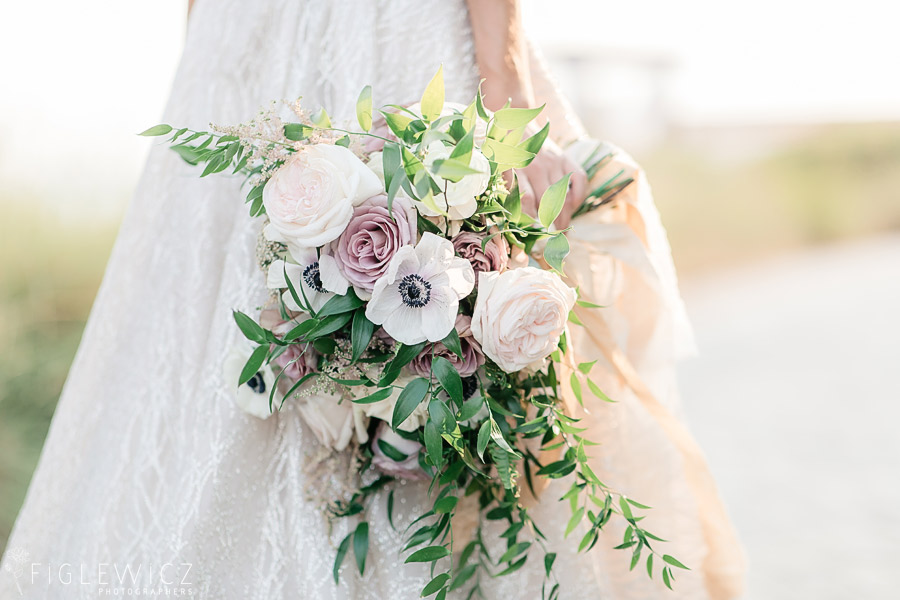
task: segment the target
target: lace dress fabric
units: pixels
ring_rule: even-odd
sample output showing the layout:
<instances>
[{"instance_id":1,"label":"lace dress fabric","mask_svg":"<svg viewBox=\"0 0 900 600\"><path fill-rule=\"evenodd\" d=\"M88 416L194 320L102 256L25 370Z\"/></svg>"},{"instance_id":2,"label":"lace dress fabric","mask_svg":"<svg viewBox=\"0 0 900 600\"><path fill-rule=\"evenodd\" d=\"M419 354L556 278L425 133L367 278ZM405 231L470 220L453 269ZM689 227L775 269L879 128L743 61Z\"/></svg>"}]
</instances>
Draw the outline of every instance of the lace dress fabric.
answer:
<instances>
[{"instance_id":1,"label":"lace dress fabric","mask_svg":"<svg viewBox=\"0 0 900 600\"><path fill-rule=\"evenodd\" d=\"M231 318L232 308L252 313L268 296L254 257L259 224L248 217L239 179L219 176L202 179L170 150L154 147L122 227L3 565L23 559L40 566L18 577L0 569L0 598L96 598L111 586L98 576L99 565L142 566L148 587L159 585L159 565L191 565L186 578L191 596L214 599L415 599L430 575L422 567L402 564L403 528L427 506L423 484L396 483L394 531L385 514L386 491L377 495L369 510L370 550L366 576L359 577L349 555L337 586L330 575L337 544L355 524L346 518L330 525L321 508L322 498L341 493L354 476L344 458L326 458L292 406L264 422L240 412L222 378L222 363L239 334ZM578 535L562 540L569 509L557 502L563 482L550 487L533 509L535 518L550 538L565 599L724 598L735 595L710 585L710 551L734 548L727 519L716 521L712 534L701 515L718 500L698 493L685 453L644 399L650 394L677 415L677 399L671 377L674 279L663 285L652 257L668 260L668 246L649 249L646 239L666 240L657 217L650 236L640 239L625 218L593 213L577 224L569 275L597 302L617 306L600 318L591 336L572 331L580 360L601 359L600 383L619 404L587 398L592 437L604 443L596 449L596 469L611 486L655 507L646 521L648 529L673 542L665 549L696 569L680 573L675 593L664 596L659 582L628 570L629 554L609 549L620 542L621 528L613 526L590 554L575 554ZM335 119L352 119L357 92L372 83L376 101L413 101L442 62L449 100L468 101L478 83L468 18L463 0L344 0L337 2L294 0L198 0L192 15L187 43L164 121L203 130L209 123L243 123L273 99L302 99L307 107L325 106ZM540 598L543 566L537 553L515 576L483 580L486 598ZM739 558L712 567L715 581L739 581ZM631 215L655 215L647 190L623 204L635 205ZM56 574L65 563L87 572L77 584L64 584ZM548 79L541 89L563 105ZM487 537L499 549L498 529L489 527ZM568 123L578 123L566 110L556 108ZM628 249L617 257L615 244Z\"/></svg>"}]
</instances>

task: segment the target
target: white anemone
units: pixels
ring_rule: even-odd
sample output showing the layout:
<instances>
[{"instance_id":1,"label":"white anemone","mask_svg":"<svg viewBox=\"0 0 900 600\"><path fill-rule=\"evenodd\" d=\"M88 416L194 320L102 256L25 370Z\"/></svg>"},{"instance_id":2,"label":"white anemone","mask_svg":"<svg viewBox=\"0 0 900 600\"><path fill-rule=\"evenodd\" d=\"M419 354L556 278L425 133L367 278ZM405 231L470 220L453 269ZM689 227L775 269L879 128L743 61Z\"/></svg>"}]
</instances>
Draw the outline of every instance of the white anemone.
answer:
<instances>
[{"instance_id":1,"label":"white anemone","mask_svg":"<svg viewBox=\"0 0 900 600\"><path fill-rule=\"evenodd\" d=\"M273 261L269 267L267 277L267 286L271 289L285 289L282 296L285 306L292 311L306 311L303 307L296 302L287 285L285 278L289 279L300 301L304 304L309 304L314 311L318 311L332 296L347 294L348 282L340 272L333 256L323 253L320 257L314 248L302 249L294 248L290 255L298 262L292 263L281 260Z\"/></svg>"},{"instance_id":2,"label":"white anemone","mask_svg":"<svg viewBox=\"0 0 900 600\"><path fill-rule=\"evenodd\" d=\"M436 342L445 338L454 327L460 299L465 297L473 290L475 279L474 272L469 261L456 256L451 242L427 231L415 247L405 246L399 249L392 259L386 272L376 283L366 310L366 316L375 324L382 325L387 333L396 340L405 344L414 344L424 341Z\"/></svg>"},{"instance_id":3,"label":"white anemone","mask_svg":"<svg viewBox=\"0 0 900 600\"><path fill-rule=\"evenodd\" d=\"M252 347L246 343L238 343L230 352L223 364L225 382L229 390L234 390L236 385L236 394L235 399L240 408L245 412L260 419L267 419L271 414L269 407L269 399L272 388L275 384L276 376L269 365L264 364L254 376L247 382L238 386L240 375L246 362L252 353ZM273 403L277 407L281 402L282 395L276 391Z\"/></svg>"}]
</instances>

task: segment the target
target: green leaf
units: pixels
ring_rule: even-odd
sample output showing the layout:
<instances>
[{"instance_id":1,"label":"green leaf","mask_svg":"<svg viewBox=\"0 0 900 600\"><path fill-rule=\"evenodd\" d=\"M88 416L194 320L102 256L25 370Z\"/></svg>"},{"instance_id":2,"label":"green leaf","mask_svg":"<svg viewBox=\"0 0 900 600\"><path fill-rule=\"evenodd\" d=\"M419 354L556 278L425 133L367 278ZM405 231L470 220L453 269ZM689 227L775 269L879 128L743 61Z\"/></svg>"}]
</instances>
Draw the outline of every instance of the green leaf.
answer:
<instances>
[{"instance_id":1,"label":"green leaf","mask_svg":"<svg viewBox=\"0 0 900 600\"><path fill-rule=\"evenodd\" d=\"M165 135L172 131L173 127L169 125L165 124L158 124L140 133L139 135L148 137Z\"/></svg>"},{"instance_id":2,"label":"green leaf","mask_svg":"<svg viewBox=\"0 0 900 600\"><path fill-rule=\"evenodd\" d=\"M387 504L387 515L389 524L392 529L396 530L393 521L394 495L394 491L393 489L388 493Z\"/></svg>"},{"instance_id":3,"label":"green leaf","mask_svg":"<svg viewBox=\"0 0 900 600\"><path fill-rule=\"evenodd\" d=\"M636 501L626 497L626 501L633 506L638 507L636 508L647 510L651 509L651 507L649 506Z\"/></svg>"},{"instance_id":4,"label":"green leaf","mask_svg":"<svg viewBox=\"0 0 900 600\"><path fill-rule=\"evenodd\" d=\"M451 152L450 157L452 159L456 159L465 165L469 165L471 161L472 151L474 147L474 127L470 127L464 136L458 142Z\"/></svg>"},{"instance_id":5,"label":"green leaf","mask_svg":"<svg viewBox=\"0 0 900 600\"><path fill-rule=\"evenodd\" d=\"M317 325L319 321L316 319L307 319L299 324L288 332L283 339L286 342L292 342L302 337Z\"/></svg>"},{"instance_id":6,"label":"green leaf","mask_svg":"<svg viewBox=\"0 0 900 600\"><path fill-rule=\"evenodd\" d=\"M617 401L611 399L589 378L587 378L587 384L591 392L598 398L604 401L613 403Z\"/></svg>"},{"instance_id":7,"label":"green leaf","mask_svg":"<svg viewBox=\"0 0 900 600\"><path fill-rule=\"evenodd\" d=\"M461 359L464 359L462 351L460 339L457 330L454 328L442 341L445 347Z\"/></svg>"},{"instance_id":8,"label":"green leaf","mask_svg":"<svg viewBox=\"0 0 900 600\"><path fill-rule=\"evenodd\" d=\"M266 342L265 330L249 316L239 311L233 311L233 317L241 331L248 340L261 344Z\"/></svg>"},{"instance_id":9,"label":"green leaf","mask_svg":"<svg viewBox=\"0 0 900 600\"><path fill-rule=\"evenodd\" d=\"M457 416L457 421L466 421L474 417L481 409L484 403L484 400L480 393L476 393L472 397L465 401Z\"/></svg>"},{"instance_id":10,"label":"green leaf","mask_svg":"<svg viewBox=\"0 0 900 600\"><path fill-rule=\"evenodd\" d=\"M494 125L499 128L508 130L517 129L525 126L535 118L539 114L543 111L544 105L536 108L502 108L494 113Z\"/></svg>"},{"instance_id":11,"label":"green leaf","mask_svg":"<svg viewBox=\"0 0 900 600\"><path fill-rule=\"evenodd\" d=\"M574 371L570 376L570 385L577 400L578 400L579 404L583 405L583 397L582 392L581 383L577 376L577 375Z\"/></svg>"},{"instance_id":12,"label":"green leaf","mask_svg":"<svg viewBox=\"0 0 900 600\"><path fill-rule=\"evenodd\" d=\"M433 398L429 403L428 410L431 419L437 426L441 433L451 433L456 429L457 424L452 412L447 406L445 402L437 398Z\"/></svg>"},{"instance_id":13,"label":"green leaf","mask_svg":"<svg viewBox=\"0 0 900 600\"><path fill-rule=\"evenodd\" d=\"M408 116L392 112L380 111L382 115L383 115L388 126L395 135L399 138L403 138L407 128L412 121L412 119Z\"/></svg>"},{"instance_id":14,"label":"green leaf","mask_svg":"<svg viewBox=\"0 0 900 600\"><path fill-rule=\"evenodd\" d=\"M567 525L564 535L564 537L568 537L575 529L581 521L583 517L585 510L584 506L580 506L572 515Z\"/></svg>"},{"instance_id":15,"label":"green leaf","mask_svg":"<svg viewBox=\"0 0 900 600\"><path fill-rule=\"evenodd\" d=\"M521 205L521 197L517 177L515 174L513 187L509 194L503 203L504 208L509 212L509 219L511 223L517 224L520 222L522 214Z\"/></svg>"},{"instance_id":16,"label":"green leaf","mask_svg":"<svg viewBox=\"0 0 900 600\"><path fill-rule=\"evenodd\" d=\"M317 318L322 319L327 316L345 313L356 309L365 303L355 295L355 293L351 288L346 295L340 296L336 295L329 299L321 309L316 314Z\"/></svg>"},{"instance_id":17,"label":"green leaf","mask_svg":"<svg viewBox=\"0 0 900 600\"><path fill-rule=\"evenodd\" d=\"M525 551L531 546L531 542L518 542L507 549L497 562L500 563L507 562L518 556Z\"/></svg>"},{"instance_id":18,"label":"green leaf","mask_svg":"<svg viewBox=\"0 0 900 600\"><path fill-rule=\"evenodd\" d=\"M451 591L463 586L473 575L478 567L475 563L467 565L458 571L452 583L449 588Z\"/></svg>"},{"instance_id":19,"label":"green leaf","mask_svg":"<svg viewBox=\"0 0 900 600\"><path fill-rule=\"evenodd\" d=\"M329 355L334 353L336 349L336 341L330 338L321 337L313 341L313 345L316 350L321 354L325 355Z\"/></svg>"},{"instance_id":20,"label":"green leaf","mask_svg":"<svg viewBox=\"0 0 900 600\"><path fill-rule=\"evenodd\" d=\"M467 175L480 174L479 170L471 168L468 164L458 159L449 158L447 159L438 159L433 162L433 174L453 182L457 182Z\"/></svg>"},{"instance_id":21,"label":"green leaf","mask_svg":"<svg viewBox=\"0 0 900 600\"><path fill-rule=\"evenodd\" d=\"M443 587L452 576L448 573L441 573L429 582L422 591L421 596L425 597L435 593Z\"/></svg>"},{"instance_id":22,"label":"green leaf","mask_svg":"<svg viewBox=\"0 0 900 600\"><path fill-rule=\"evenodd\" d=\"M356 106L356 115L359 123L362 129L367 132L371 129L372 123L372 86L366 85L362 90L358 98Z\"/></svg>"},{"instance_id":23,"label":"green leaf","mask_svg":"<svg viewBox=\"0 0 900 600\"><path fill-rule=\"evenodd\" d=\"M519 455L516 451L511 448L502 433L496 421L495 422L492 417L489 421L491 430L491 437L498 446L514 456L518 457Z\"/></svg>"},{"instance_id":24,"label":"green leaf","mask_svg":"<svg viewBox=\"0 0 900 600\"><path fill-rule=\"evenodd\" d=\"M430 546L421 549L413 553L404 561L405 563L422 562L432 562L440 559L449 556L450 552L448 548L444 546Z\"/></svg>"},{"instance_id":25,"label":"green leaf","mask_svg":"<svg viewBox=\"0 0 900 600\"><path fill-rule=\"evenodd\" d=\"M663 560L668 564L676 567L681 569L690 570L690 569L675 558L670 555L664 555Z\"/></svg>"},{"instance_id":26,"label":"green leaf","mask_svg":"<svg viewBox=\"0 0 900 600\"><path fill-rule=\"evenodd\" d=\"M543 255L546 262L556 271L562 274L564 267L564 261L570 250L570 246L565 234L559 233L549 238L544 250Z\"/></svg>"},{"instance_id":27,"label":"green leaf","mask_svg":"<svg viewBox=\"0 0 900 600\"><path fill-rule=\"evenodd\" d=\"M342 314L332 315L323 319L309 332L308 337L312 338L317 337L323 337L341 329L351 320L351 314L347 313Z\"/></svg>"},{"instance_id":28,"label":"green leaf","mask_svg":"<svg viewBox=\"0 0 900 600\"><path fill-rule=\"evenodd\" d=\"M242 369L239 379L238 385L242 385L249 381L259 370L263 363L267 355L269 348L268 344L265 344L258 347L254 350Z\"/></svg>"},{"instance_id":29,"label":"green leaf","mask_svg":"<svg viewBox=\"0 0 900 600\"><path fill-rule=\"evenodd\" d=\"M436 502L433 509L435 513L440 514L446 514L451 512L456 506L458 502L458 497L454 496L447 496Z\"/></svg>"},{"instance_id":30,"label":"green leaf","mask_svg":"<svg viewBox=\"0 0 900 600\"><path fill-rule=\"evenodd\" d=\"M349 549L353 533L350 533L342 540L337 551L333 567L333 576L335 584L337 584L339 580L339 570Z\"/></svg>"},{"instance_id":31,"label":"green leaf","mask_svg":"<svg viewBox=\"0 0 900 600\"><path fill-rule=\"evenodd\" d=\"M429 121L433 120L439 116L443 108L445 96L444 84L441 65L426 88L421 99L421 109L423 117Z\"/></svg>"},{"instance_id":32,"label":"green leaf","mask_svg":"<svg viewBox=\"0 0 900 600\"><path fill-rule=\"evenodd\" d=\"M352 323L351 334L352 353L351 362L355 363L366 350L373 336L375 329L375 325L366 317L364 309L359 309L354 314Z\"/></svg>"},{"instance_id":33,"label":"green leaf","mask_svg":"<svg viewBox=\"0 0 900 600\"><path fill-rule=\"evenodd\" d=\"M379 448L387 457L396 462L400 462L407 459L408 455L400 451L396 447L380 438L377 442Z\"/></svg>"},{"instance_id":34,"label":"green leaf","mask_svg":"<svg viewBox=\"0 0 900 600\"><path fill-rule=\"evenodd\" d=\"M505 171L511 168L521 168L525 166L534 158L534 154L521 148L490 139L487 139L482 146L482 150L486 157L498 165L498 171Z\"/></svg>"},{"instance_id":35,"label":"green leaf","mask_svg":"<svg viewBox=\"0 0 900 600\"><path fill-rule=\"evenodd\" d=\"M668 567L665 567L662 572L663 580L665 585L671 590L672 590L671 579L670 581L669 571Z\"/></svg>"},{"instance_id":36,"label":"green leaf","mask_svg":"<svg viewBox=\"0 0 900 600\"><path fill-rule=\"evenodd\" d=\"M489 441L491 437L491 420L486 420L480 427L477 439L477 452L480 458L484 461L484 453Z\"/></svg>"},{"instance_id":37,"label":"green leaf","mask_svg":"<svg viewBox=\"0 0 900 600\"><path fill-rule=\"evenodd\" d=\"M540 150L548 135L550 126L548 121L542 129L532 136L523 141L519 146L521 148L536 155Z\"/></svg>"},{"instance_id":38,"label":"green leaf","mask_svg":"<svg viewBox=\"0 0 900 600\"><path fill-rule=\"evenodd\" d=\"M369 544L369 528L367 522L361 522L357 527L354 533L353 540L353 544L354 554L360 575L364 573Z\"/></svg>"},{"instance_id":39,"label":"green leaf","mask_svg":"<svg viewBox=\"0 0 900 600\"><path fill-rule=\"evenodd\" d=\"M306 139L311 129L309 126L299 123L288 123L284 125L283 130L285 138L292 141L300 141Z\"/></svg>"},{"instance_id":40,"label":"green leaf","mask_svg":"<svg viewBox=\"0 0 900 600\"><path fill-rule=\"evenodd\" d=\"M544 558L545 573L549 578L553 565L556 558L556 553L547 553Z\"/></svg>"},{"instance_id":41,"label":"green leaf","mask_svg":"<svg viewBox=\"0 0 900 600\"><path fill-rule=\"evenodd\" d=\"M653 555L651 552L648 556L646 563L647 573L648 573L648 577L652 579L653 575Z\"/></svg>"},{"instance_id":42,"label":"green leaf","mask_svg":"<svg viewBox=\"0 0 900 600\"><path fill-rule=\"evenodd\" d=\"M538 215L541 224L548 228L556 219L559 215L564 205L568 189L570 174L566 174L563 178L551 185L543 194L539 204Z\"/></svg>"},{"instance_id":43,"label":"green leaf","mask_svg":"<svg viewBox=\"0 0 900 600\"><path fill-rule=\"evenodd\" d=\"M415 357L419 355L426 345L426 342L421 342L417 344L409 345L404 344L400 346L395 357L390 364L391 369L399 369L412 361Z\"/></svg>"},{"instance_id":44,"label":"green leaf","mask_svg":"<svg viewBox=\"0 0 900 600\"><path fill-rule=\"evenodd\" d=\"M393 389L389 387L387 388L383 388L369 395L353 400L353 403L360 404L369 404L379 402L387 398L393 393Z\"/></svg>"},{"instance_id":45,"label":"green leaf","mask_svg":"<svg viewBox=\"0 0 900 600\"><path fill-rule=\"evenodd\" d=\"M483 95L481 89L481 84L484 80L479 83L478 89L476 94L475 103L477 113L483 120L488 121L490 118L490 114L484 104L483 99Z\"/></svg>"},{"instance_id":46,"label":"green leaf","mask_svg":"<svg viewBox=\"0 0 900 600\"><path fill-rule=\"evenodd\" d=\"M461 405L463 401L463 389L461 377L456 369L448 359L437 355L432 362L432 369L440 384L450 397L457 405Z\"/></svg>"},{"instance_id":47,"label":"green leaf","mask_svg":"<svg viewBox=\"0 0 900 600\"><path fill-rule=\"evenodd\" d=\"M428 380L422 377L410 381L399 396L392 415L392 428L395 430L406 420L423 400L428 392L430 384Z\"/></svg>"},{"instance_id":48,"label":"green leaf","mask_svg":"<svg viewBox=\"0 0 900 600\"><path fill-rule=\"evenodd\" d=\"M437 425L430 420L425 424L424 435L426 454L435 468L439 469L443 466L442 445L442 438L438 430Z\"/></svg>"},{"instance_id":49,"label":"green leaf","mask_svg":"<svg viewBox=\"0 0 900 600\"><path fill-rule=\"evenodd\" d=\"M326 129L331 128L332 126L330 118L328 114L323 107L316 111L311 117L312 122L318 127Z\"/></svg>"}]
</instances>

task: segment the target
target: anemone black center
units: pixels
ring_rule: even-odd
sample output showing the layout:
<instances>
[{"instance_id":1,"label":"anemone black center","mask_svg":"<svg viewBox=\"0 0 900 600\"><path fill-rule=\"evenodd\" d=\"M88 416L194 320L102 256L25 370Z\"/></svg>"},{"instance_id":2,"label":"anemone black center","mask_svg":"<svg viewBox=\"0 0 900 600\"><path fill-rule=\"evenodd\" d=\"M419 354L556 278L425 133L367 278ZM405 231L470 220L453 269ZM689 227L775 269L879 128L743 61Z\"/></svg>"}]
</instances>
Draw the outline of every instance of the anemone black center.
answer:
<instances>
[{"instance_id":1,"label":"anemone black center","mask_svg":"<svg viewBox=\"0 0 900 600\"><path fill-rule=\"evenodd\" d=\"M467 377L462 378L463 395L464 399L468 399L474 395L478 391L479 385L478 380L476 376L472 375Z\"/></svg>"},{"instance_id":2,"label":"anemone black center","mask_svg":"<svg viewBox=\"0 0 900 600\"><path fill-rule=\"evenodd\" d=\"M253 392L258 394L262 394L266 392L266 386L265 381L261 373L257 372L247 382L247 384Z\"/></svg>"},{"instance_id":3,"label":"anemone black center","mask_svg":"<svg viewBox=\"0 0 900 600\"><path fill-rule=\"evenodd\" d=\"M399 290L403 302L408 306L415 308L421 308L429 303L431 295L431 284L418 274L409 274L402 279L399 285Z\"/></svg>"},{"instance_id":4,"label":"anemone black center","mask_svg":"<svg viewBox=\"0 0 900 600\"><path fill-rule=\"evenodd\" d=\"M306 267L303 272L303 278L308 287L319 293L325 293L326 290L323 288L320 273L319 262L314 262Z\"/></svg>"}]
</instances>

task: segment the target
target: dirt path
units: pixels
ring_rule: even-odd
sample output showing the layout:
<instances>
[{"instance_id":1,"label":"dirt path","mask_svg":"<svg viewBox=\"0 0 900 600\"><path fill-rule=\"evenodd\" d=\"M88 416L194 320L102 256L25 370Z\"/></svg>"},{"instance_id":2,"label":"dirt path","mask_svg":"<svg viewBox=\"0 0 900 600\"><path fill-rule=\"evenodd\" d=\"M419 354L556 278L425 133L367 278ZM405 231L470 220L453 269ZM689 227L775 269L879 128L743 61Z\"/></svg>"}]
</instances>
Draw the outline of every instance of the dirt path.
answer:
<instances>
[{"instance_id":1,"label":"dirt path","mask_svg":"<svg viewBox=\"0 0 900 600\"><path fill-rule=\"evenodd\" d=\"M896 582L900 557L900 234L813 251L684 282L683 292L696 329L701 356L683 363L681 373L682 392L691 425L705 451L745 544L751 565L749 598L763 600L900 598Z\"/></svg>"}]
</instances>

